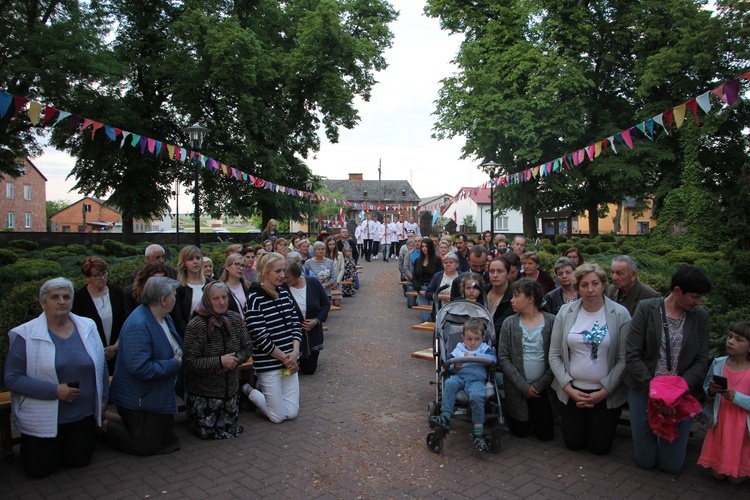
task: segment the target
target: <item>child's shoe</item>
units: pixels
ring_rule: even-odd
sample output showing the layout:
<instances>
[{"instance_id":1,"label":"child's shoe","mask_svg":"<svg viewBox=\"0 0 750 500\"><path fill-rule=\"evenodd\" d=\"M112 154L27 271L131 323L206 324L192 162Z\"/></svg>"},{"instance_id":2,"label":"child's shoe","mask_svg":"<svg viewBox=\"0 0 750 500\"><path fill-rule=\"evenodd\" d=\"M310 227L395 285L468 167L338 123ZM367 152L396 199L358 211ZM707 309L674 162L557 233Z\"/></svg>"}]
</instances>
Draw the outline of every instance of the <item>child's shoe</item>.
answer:
<instances>
[{"instance_id":1,"label":"child's shoe","mask_svg":"<svg viewBox=\"0 0 750 500\"><path fill-rule=\"evenodd\" d=\"M443 415L436 416L429 416L428 420L431 429L432 428L438 427L446 431L450 430L450 418Z\"/></svg>"},{"instance_id":2,"label":"child's shoe","mask_svg":"<svg viewBox=\"0 0 750 500\"><path fill-rule=\"evenodd\" d=\"M475 446L478 451L487 452L489 451L489 447L485 440L483 436L479 435L475 435L474 438L474 442Z\"/></svg>"}]
</instances>

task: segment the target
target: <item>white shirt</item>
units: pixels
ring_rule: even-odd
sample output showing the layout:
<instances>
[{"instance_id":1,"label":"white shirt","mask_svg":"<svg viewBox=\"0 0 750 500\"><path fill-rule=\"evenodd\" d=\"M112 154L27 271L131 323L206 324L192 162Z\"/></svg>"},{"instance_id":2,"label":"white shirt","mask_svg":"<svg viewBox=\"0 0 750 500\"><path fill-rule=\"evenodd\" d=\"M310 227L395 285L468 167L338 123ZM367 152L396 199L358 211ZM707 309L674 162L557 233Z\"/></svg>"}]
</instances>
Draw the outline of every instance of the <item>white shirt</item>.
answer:
<instances>
[{"instance_id":1,"label":"white shirt","mask_svg":"<svg viewBox=\"0 0 750 500\"><path fill-rule=\"evenodd\" d=\"M419 227L417 223L407 222L404 223L406 233L407 232L412 231L413 231L416 237L417 236L421 236Z\"/></svg>"},{"instance_id":2,"label":"white shirt","mask_svg":"<svg viewBox=\"0 0 750 500\"><path fill-rule=\"evenodd\" d=\"M102 323L107 345L110 345L113 320L113 313L108 288L107 292L101 297L92 298Z\"/></svg>"},{"instance_id":3,"label":"white shirt","mask_svg":"<svg viewBox=\"0 0 750 500\"><path fill-rule=\"evenodd\" d=\"M602 387L600 381L606 377L610 370L608 364L608 352L611 338L608 332L605 307L603 305L598 311L591 313L581 308L573 325L567 337L567 343L570 350L570 374L573 379L573 385L579 389L592 390L597 390ZM599 338L592 342L591 336Z\"/></svg>"}]
</instances>

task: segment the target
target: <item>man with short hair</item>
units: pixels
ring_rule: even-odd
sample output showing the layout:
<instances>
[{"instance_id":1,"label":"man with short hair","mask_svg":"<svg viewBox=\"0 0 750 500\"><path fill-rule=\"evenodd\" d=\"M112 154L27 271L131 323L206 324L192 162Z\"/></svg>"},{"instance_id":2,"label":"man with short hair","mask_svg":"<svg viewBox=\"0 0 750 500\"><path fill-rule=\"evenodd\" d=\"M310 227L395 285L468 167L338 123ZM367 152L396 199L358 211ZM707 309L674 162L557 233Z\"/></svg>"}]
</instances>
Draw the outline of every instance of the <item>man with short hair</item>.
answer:
<instances>
[{"instance_id":1,"label":"man with short hair","mask_svg":"<svg viewBox=\"0 0 750 500\"><path fill-rule=\"evenodd\" d=\"M167 270L166 276L173 279L177 279L177 270L165 263L165 250L161 245L155 244L147 246L144 252L144 257L146 265L153 264L163 264L166 266ZM128 277L128 284L133 283L136 275L144 266L142 266L131 273Z\"/></svg>"},{"instance_id":2,"label":"man with short hair","mask_svg":"<svg viewBox=\"0 0 750 500\"><path fill-rule=\"evenodd\" d=\"M513 252L517 254L522 260L523 255L526 251L526 239L523 235L518 235L513 238L512 245Z\"/></svg>"},{"instance_id":3,"label":"man with short hair","mask_svg":"<svg viewBox=\"0 0 750 500\"><path fill-rule=\"evenodd\" d=\"M394 221L393 223L395 226L397 234L397 238L396 255L400 255L401 248L406 244L407 238L407 232L403 223L400 219L400 214L394 214Z\"/></svg>"},{"instance_id":4,"label":"man with short hair","mask_svg":"<svg viewBox=\"0 0 750 500\"><path fill-rule=\"evenodd\" d=\"M467 235L463 233L460 233L455 236L454 240L454 244L459 261L458 272L460 274L469 270L470 266L468 260L468 248L466 244L467 240Z\"/></svg>"},{"instance_id":5,"label":"man with short hair","mask_svg":"<svg viewBox=\"0 0 750 500\"><path fill-rule=\"evenodd\" d=\"M638 280L637 264L632 258L626 255L621 255L614 258L611 265L612 279L612 285L608 288L607 297L617 302L625 307L633 317L635 312L638 302L645 299L660 297L659 293L647 285Z\"/></svg>"},{"instance_id":6,"label":"man with short hair","mask_svg":"<svg viewBox=\"0 0 750 500\"><path fill-rule=\"evenodd\" d=\"M363 241L363 252L365 259L365 261L370 262L371 258L372 247L375 230L375 226L371 218L369 210L365 212L365 217L361 225L362 230L361 230Z\"/></svg>"},{"instance_id":7,"label":"man with short hair","mask_svg":"<svg viewBox=\"0 0 750 500\"><path fill-rule=\"evenodd\" d=\"M349 247L352 249L352 257L356 264L359 257L359 253L357 249L356 239L350 237L347 228L342 228L339 234L340 238L337 242L337 247L340 253L344 248Z\"/></svg>"},{"instance_id":8,"label":"man with short hair","mask_svg":"<svg viewBox=\"0 0 750 500\"><path fill-rule=\"evenodd\" d=\"M489 281L489 275L487 270L488 258L488 251L483 245L474 245L468 255L469 271L480 274L485 286ZM461 293L459 280L455 279L451 286L451 295L452 299L461 298ZM460 270L458 274L463 274Z\"/></svg>"}]
</instances>

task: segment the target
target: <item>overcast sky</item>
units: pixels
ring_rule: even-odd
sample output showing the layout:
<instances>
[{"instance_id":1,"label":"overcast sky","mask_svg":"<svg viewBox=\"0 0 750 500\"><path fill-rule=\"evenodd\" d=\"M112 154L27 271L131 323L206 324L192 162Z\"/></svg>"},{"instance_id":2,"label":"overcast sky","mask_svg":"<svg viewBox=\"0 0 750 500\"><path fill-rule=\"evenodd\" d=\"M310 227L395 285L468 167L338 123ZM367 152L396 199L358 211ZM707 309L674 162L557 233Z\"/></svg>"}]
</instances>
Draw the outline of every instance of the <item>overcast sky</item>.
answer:
<instances>
[{"instance_id":1,"label":"overcast sky","mask_svg":"<svg viewBox=\"0 0 750 500\"><path fill-rule=\"evenodd\" d=\"M384 53L389 67L376 75L377 83L373 90L370 102L356 101L362 121L352 130L341 130L339 143L332 144L324 140L320 152L307 162L314 174L332 179L344 179L351 173L363 173L365 179L378 179L378 162L382 159L382 179L407 179L420 197L436 196L445 192L454 195L461 186L477 186L489 178L477 168L478 163L459 159L464 140L438 141L430 138L435 120L433 113L441 79L453 73L456 69L450 63L457 51L461 39L441 31L437 20L425 17L423 13L424 2L416 0L390 0L401 15L391 27L395 35L392 48ZM65 199L73 201L81 197L81 193L71 192L74 180L65 180L73 165L73 158L53 149L46 149L45 154L34 161L47 178L47 200ZM190 199L183 195L180 199L180 207L189 207ZM241 169L242 165L232 165Z\"/></svg>"}]
</instances>

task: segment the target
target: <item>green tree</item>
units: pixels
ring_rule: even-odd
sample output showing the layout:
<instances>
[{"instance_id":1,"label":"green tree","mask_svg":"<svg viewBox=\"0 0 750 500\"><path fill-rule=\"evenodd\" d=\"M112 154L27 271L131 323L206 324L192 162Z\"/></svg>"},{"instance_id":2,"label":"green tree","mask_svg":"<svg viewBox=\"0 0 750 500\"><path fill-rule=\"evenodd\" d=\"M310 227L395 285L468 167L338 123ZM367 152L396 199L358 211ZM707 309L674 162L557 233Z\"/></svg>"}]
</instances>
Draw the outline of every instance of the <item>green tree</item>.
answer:
<instances>
[{"instance_id":1,"label":"green tree","mask_svg":"<svg viewBox=\"0 0 750 500\"><path fill-rule=\"evenodd\" d=\"M47 231L50 231L51 227L50 217L61 210L72 204L69 200L46 200L46 219Z\"/></svg>"},{"instance_id":2,"label":"green tree","mask_svg":"<svg viewBox=\"0 0 750 500\"><path fill-rule=\"evenodd\" d=\"M108 24L105 2L64 1L8 0L0 3L0 90L45 103L49 102L62 109L69 105L71 94L94 87L106 73L106 51L101 41ZM37 131L22 112L12 121L12 110L0 123L0 176L7 174L16 177L16 159L41 154Z\"/></svg>"}]
</instances>

